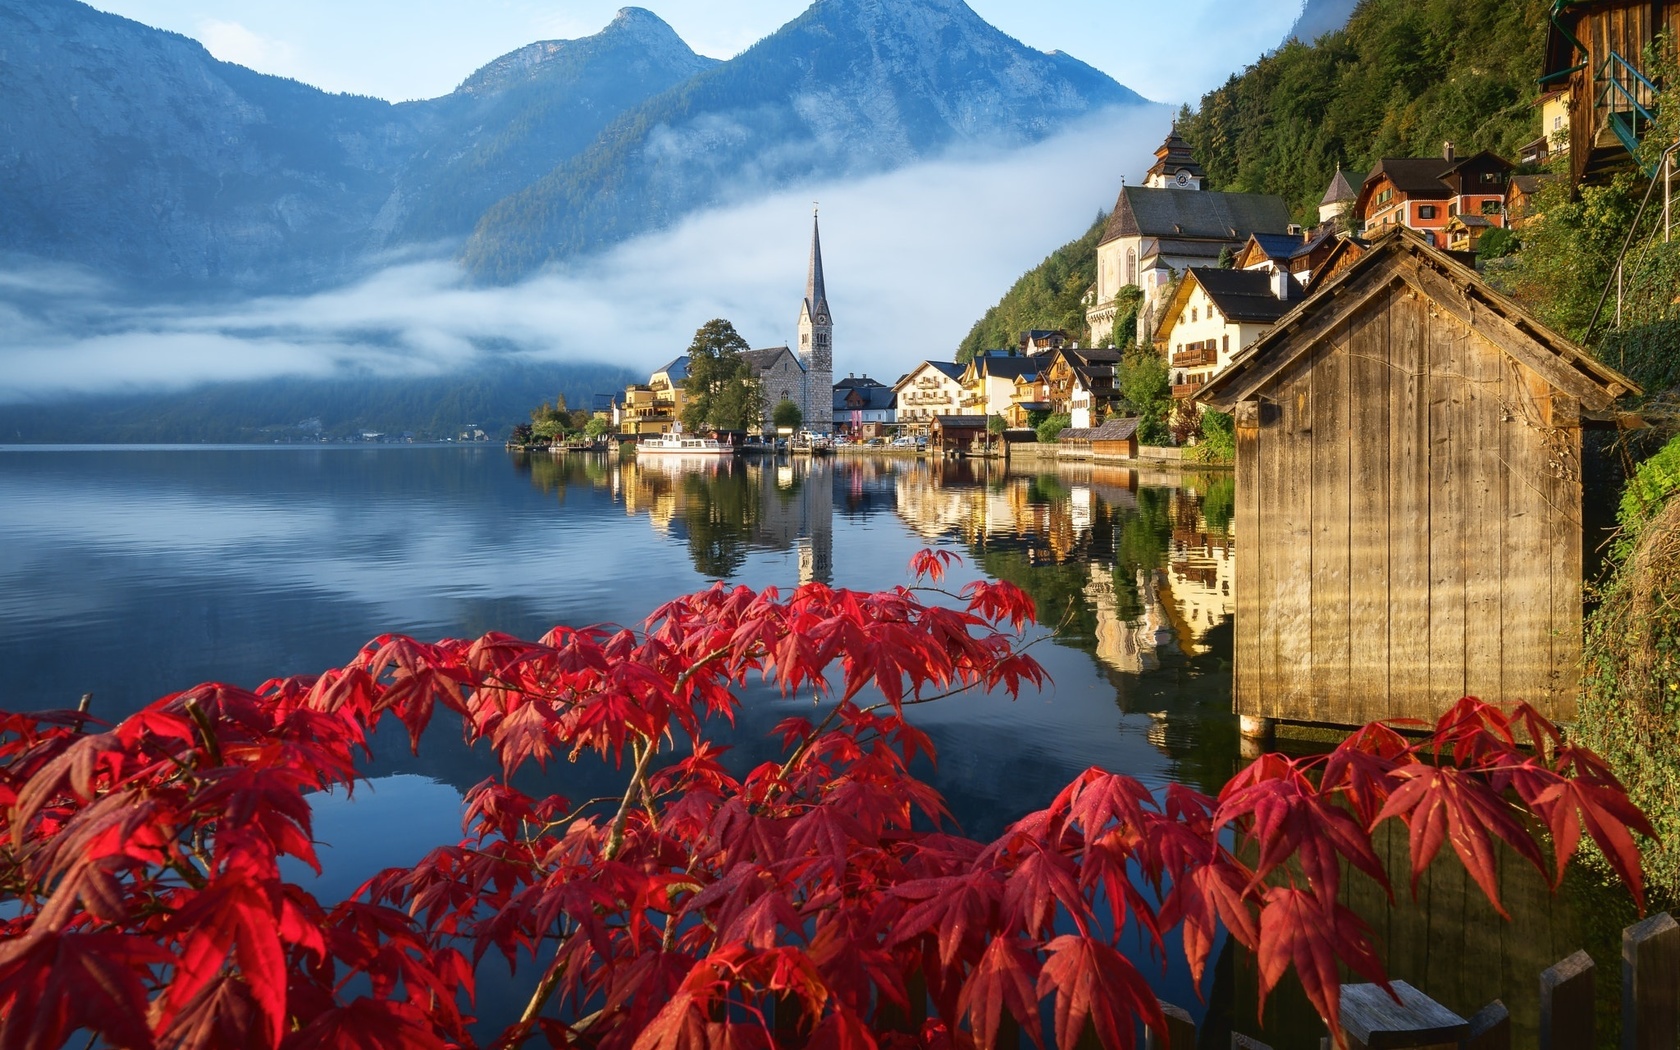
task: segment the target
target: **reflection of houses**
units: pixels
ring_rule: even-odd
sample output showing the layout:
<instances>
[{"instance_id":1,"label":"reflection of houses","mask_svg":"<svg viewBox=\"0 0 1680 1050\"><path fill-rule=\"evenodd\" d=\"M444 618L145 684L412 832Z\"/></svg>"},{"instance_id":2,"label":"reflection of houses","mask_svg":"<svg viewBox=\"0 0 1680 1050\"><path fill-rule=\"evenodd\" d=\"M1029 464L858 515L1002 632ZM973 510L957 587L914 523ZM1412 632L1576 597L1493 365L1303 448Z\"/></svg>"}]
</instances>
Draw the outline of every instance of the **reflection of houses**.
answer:
<instances>
[{"instance_id":1,"label":"reflection of houses","mask_svg":"<svg viewBox=\"0 0 1680 1050\"><path fill-rule=\"evenodd\" d=\"M926 434L935 416L960 414L963 396L962 378L964 366L953 362L924 361L902 378L894 387L897 421L913 432Z\"/></svg>"},{"instance_id":2,"label":"reflection of houses","mask_svg":"<svg viewBox=\"0 0 1680 1050\"><path fill-rule=\"evenodd\" d=\"M1173 633L1168 625L1163 607L1157 598L1158 573L1139 568L1136 572L1135 591L1142 609L1141 615L1130 620L1123 618L1116 586L1116 572L1112 565L1093 562L1089 565L1090 579L1083 593L1091 606L1095 622L1095 654L1099 661L1117 671L1129 674L1138 674L1160 668L1160 652L1175 650Z\"/></svg>"}]
</instances>

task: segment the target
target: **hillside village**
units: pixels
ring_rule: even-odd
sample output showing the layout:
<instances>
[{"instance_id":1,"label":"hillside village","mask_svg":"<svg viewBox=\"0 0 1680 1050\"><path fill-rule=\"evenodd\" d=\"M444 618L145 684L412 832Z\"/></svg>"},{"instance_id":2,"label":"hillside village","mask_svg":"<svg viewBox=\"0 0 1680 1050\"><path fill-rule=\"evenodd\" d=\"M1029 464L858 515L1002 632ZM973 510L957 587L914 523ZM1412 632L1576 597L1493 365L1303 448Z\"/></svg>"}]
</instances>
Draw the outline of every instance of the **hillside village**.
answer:
<instances>
[{"instance_id":1,"label":"hillside village","mask_svg":"<svg viewBox=\"0 0 1680 1050\"><path fill-rule=\"evenodd\" d=\"M761 432L774 433L773 408L786 401L798 405L802 433L839 442L930 441L950 451L990 447L986 433L1002 431L1010 442L1045 440L1087 445L1106 421L1137 420L1099 436L1122 441L1107 448L1124 456L1141 435L1146 443L1197 443L1202 403L1195 396L1277 324L1397 229L1411 230L1429 247L1475 269L1486 238L1509 246L1534 211L1536 196L1548 180L1602 181L1632 166L1640 135L1651 126L1656 87L1640 68L1645 47L1664 27L1623 1L1567 5L1553 21L1532 109L1535 133L1515 161L1446 141L1435 156L1383 156L1364 174L1337 169L1323 190L1314 223L1295 223L1282 196L1210 189L1206 172L1176 125L1157 149L1141 186L1122 185L1098 240L1095 279L1085 292L1085 331L1020 330L1014 345L984 349L967 360L922 360L894 378L851 374L836 380L818 234L814 225L806 294L800 305L800 346L755 349L742 356L765 392ZM598 398L597 413L626 439L661 434L681 425L688 358L680 356L624 392ZM1143 396L1123 391L1122 374L1141 360L1140 351L1158 361L1165 380Z\"/></svg>"}]
</instances>

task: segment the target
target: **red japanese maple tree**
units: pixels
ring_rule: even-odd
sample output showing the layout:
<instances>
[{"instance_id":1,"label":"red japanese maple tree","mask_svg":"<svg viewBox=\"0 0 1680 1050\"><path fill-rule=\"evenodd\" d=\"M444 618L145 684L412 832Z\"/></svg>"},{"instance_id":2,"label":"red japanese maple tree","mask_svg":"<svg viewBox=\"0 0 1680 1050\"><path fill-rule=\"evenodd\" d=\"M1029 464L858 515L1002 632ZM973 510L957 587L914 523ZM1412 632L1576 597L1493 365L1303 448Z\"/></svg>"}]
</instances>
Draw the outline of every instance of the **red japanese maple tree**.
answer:
<instances>
[{"instance_id":1,"label":"red japanese maple tree","mask_svg":"<svg viewBox=\"0 0 1680 1050\"><path fill-rule=\"evenodd\" d=\"M1292 967L1319 1012L1336 1017L1339 967L1382 981L1367 927L1336 899L1344 863L1388 886L1371 830L1391 818L1409 826L1414 870L1422 871L1446 840L1495 904L1494 839L1559 877L1585 828L1638 897L1641 876L1630 830L1650 830L1606 768L1527 707L1510 714L1465 698L1419 741L1373 725L1319 759L1261 758L1212 798L1178 785L1159 792L1093 767L990 844L954 834L939 795L909 770L932 746L905 708L972 688L1016 691L1045 677L1021 642L1034 610L1017 587L985 582L930 600L951 555L923 552L912 566L929 589L855 593L810 583L788 595L719 585L660 607L641 631L557 628L535 643L501 635L427 645L398 635L375 638L345 668L245 689L209 684L166 697L112 727L78 711L0 716L0 1050L58 1047L81 1031L119 1047L435 1047L476 1045L469 1013L477 963L492 949L541 973L528 1007L491 1045L553 1044L609 1048L992 1046L1009 1018L1036 1042L1047 1007L1060 1050L1071 1050L1086 1029L1117 1050L1164 1020L1147 982L1114 942L1134 930L1162 951L1173 929L1198 980L1220 926L1259 958L1262 996ZM443 711L497 756L502 771L468 793L464 838L407 869L388 870L330 907L281 875L283 856L318 867L311 832L310 793L355 785L372 730L389 715L404 724L414 746ZM736 777L726 769L706 727L733 716L750 676L825 698L816 721L792 717L777 727L784 755ZM531 797L511 785L519 766L590 751L625 766L625 792L608 801Z\"/></svg>"}]
</instances>

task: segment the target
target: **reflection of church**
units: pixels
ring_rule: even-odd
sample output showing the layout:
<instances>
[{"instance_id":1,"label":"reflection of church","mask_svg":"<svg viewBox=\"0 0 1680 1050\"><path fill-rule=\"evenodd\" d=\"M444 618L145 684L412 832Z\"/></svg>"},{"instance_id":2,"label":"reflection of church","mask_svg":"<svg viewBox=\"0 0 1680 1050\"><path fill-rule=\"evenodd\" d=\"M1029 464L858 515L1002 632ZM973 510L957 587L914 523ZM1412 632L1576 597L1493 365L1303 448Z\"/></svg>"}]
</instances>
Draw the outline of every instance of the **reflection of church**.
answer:
<instances>
[{"instance_id":1,"label":"reflection of church","mask_svg":"<svg viewBox=\"0 0 1680 1050\"><path fill-rule=\"evenodd\" d=\"M798 583L833 581L833 464L824 458L777 463L773 460L689 462L654 457L647 463L628 461L619 465L612 478L612 489L629 517L646 515L655 531L664 536L691 535L704 525L712 551L727 561L740 561L751 551L797 551ZM712 575L722 562L695 566L702 574Z\"/></svg>"}]
</instances>

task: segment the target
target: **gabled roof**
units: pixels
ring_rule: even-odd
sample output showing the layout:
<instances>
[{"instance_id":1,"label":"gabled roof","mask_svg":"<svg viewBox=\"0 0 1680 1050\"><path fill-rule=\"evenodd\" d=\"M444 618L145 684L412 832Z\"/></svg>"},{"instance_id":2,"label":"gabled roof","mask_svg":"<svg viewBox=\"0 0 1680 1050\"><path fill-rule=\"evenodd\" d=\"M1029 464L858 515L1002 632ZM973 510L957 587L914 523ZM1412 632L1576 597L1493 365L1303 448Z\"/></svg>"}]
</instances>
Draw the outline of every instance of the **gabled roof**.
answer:
<instances>
[{"instance_id":1,"label":"gabled roof","mask_svg":"<svg viewBox=\"0 0 1680 1050\"><path fill-rule=\"evenodd\" d=\"M1282 198L1272 195L1125 186L1121 190L1100 243L1131 236L1240 242L1255 232L1286 233L1290 221L1289 210Z\"/></svg>"},{"instance_id":2,"label":"gabled roof","mask_svg":"<svg viewBox=\"0 0 1680 1050\"><path fill-rule=\"evenodd\" d=\"M1304 246L1303 240L1297 236L1286 234L1255 233L1251 235L1244 247L1245 257L1251 249L1258 249L1261 259L1278 260L1287 260L1293 258Z\"/></svg>"},{"instance_id":3,"label":"gabled roof","mask_svg":"<svg viewBox=\"0 0 1680 1050\"><path fill-rule=\"evenodd\" d=\"M1440 180L1456 163L1442 158L1386 157L1380 159L1366 178L1359 196L1362 201L1378 178L1384 175L1399 190L1410 198L1425 199L1444 199L1450 195L1449 188Z\"/></svg>"},{"instance_id":4,"label":"gabled roof","mask_svg":"<svg viewBox=\"0 0 1680 1050\"><path fill-rule=\"evenodd\" d=\"M1423 236L1405 227L1396 227L1289 313L1198 391L1192 399L1228 412L1319 342L1324 334L1399 280L1436 307L1484 335L1509 355L1556 388L1578 399L1588 410L1601 411L1623 393L1640 393L1638 386L1570 340L1554 332L1484 281L1475 269L1432 247Z\"/></svg>"},{"instance_id":5,"label":"gabled roof","mask_svg":"<svg viewBox=\"0 0 1680 1050\"><path fill-rule=\"evenodd\" d=\"M747 362L755 375L761 375L776 365L783 355L789 357L803 372L806 366L786 345L741 352L740 357Z\"/></svg>"},{"instance_id":6,"label":"gabled roof","mask_svg":"<svg viewBox=\"0 0 1680 1050\"><path fill-rule=\"evenodd\" d=\"M685 354L676 358L661 368L655 370L654 374L665 373L672 383L678 383L687 378L688 372L689 356Z\"/></svg>"},{"instance_id":7,"label":"gabled roof","mask_svg":"<svg viewBox=\"0 0 1680 1050\"><path fill-rule=\"evenodd\" d=\"M1291 274L1284 273L1288 298L1280 299L1272 291L1272 274L1268 272L1194 268L1186 272L1198 282L1225 319L1249 323L1272 323L1289 311L1304 297L1303 289Z\"/></svg>"},{"instance_id":8,"label":"gabled roof","mask_svg":"<svg viewBox=\"0 0 1680 1050\"><path fill-rule=\"evenodd\" d=\"M836 386L833 392L833 408L836 413L854 411L874 411L889 410L895 407L896 399L893 388L877 385L875 386L842 387ZM847 401L853 396L861 402L855 406Z\"/></svg>"},{"instance_id":9,"label":"gabled roof","mask_svg":"<svg viewBox=\"0 0 1680 1050\"><path fill-rule=\"evenodd\" d=\"M610 411L618 404L619 396L611 393L597 393L592 396L591 412L603 412Z\"/></svg>"},{"instance_id":10,"label":"gabled roof","mask_svg":"<svg viewBox=\"0 0 1680 1050\"><path fill-rule=\"evenodd\" d=\"M925 368L932 368L954 382L959 382L967 366L954 362L936 361L928 360L920 363L900 378L893 388L895 391L903 387Z\"/></svg>"},{"instance_id":11,"label":"gabled roof","mask_svg":"<svg viewBox=\"0 0 1680 1050\"><path fill-rule=\"evenodd\" d=\"M975 365L988 376L1013 380L1023 375L1036 374L1042 362L1037 357L1019 356L989 356L974 359Z\"/></svg>"},{"instance_id":12,"label":"gabled roof","mask_svg":"<svg viewBox=\"0 0 1680 1050\"><path fill-rule=\"evenodd\" d=\"M1111 419L1095 428L1066 428L1059 432L1058 439L1065 441L1121 441L1130 439L1136 432L1141 422L1141 417L1128 417L1117 419Z\"/></svg>"},{"instance_id":13,"label":"gabled roof","mask_svg":"<svg viewBox=\"0 0 1680 1050\"><path fill-rule=\"evenodd\" d=\"M1342 168L1338 166L1331 182L1320 202L1320 206L1353 201L1358 197L1358 192L1348 180Z\"/></svg>"},{"instance_id":14,"label":"gabled roof","mask_svg":"<svg viewBox=\"0 0 1680 1050\"><path fill-rule=\"evenodd\" d=\"M834 386L838 388L857 388L864 389L871 388L892 389L886 385L866 375L862 376L849 375L842 379L835 381Z\"/></svg>"},{"instance_id":15,"label":"gabled roof","mask_svg":"<svg viewBox=\"0 0 1680 1050\"><path fill-rule=\"evenodd\" d=\"M1443 178L1454 171L1477 164L1486 164L1509 171L1514 167L1510 162L1486 149L1464 157L1458 158L1449 164L1442 174Z\"/></svg>"}]
</instances>

